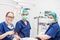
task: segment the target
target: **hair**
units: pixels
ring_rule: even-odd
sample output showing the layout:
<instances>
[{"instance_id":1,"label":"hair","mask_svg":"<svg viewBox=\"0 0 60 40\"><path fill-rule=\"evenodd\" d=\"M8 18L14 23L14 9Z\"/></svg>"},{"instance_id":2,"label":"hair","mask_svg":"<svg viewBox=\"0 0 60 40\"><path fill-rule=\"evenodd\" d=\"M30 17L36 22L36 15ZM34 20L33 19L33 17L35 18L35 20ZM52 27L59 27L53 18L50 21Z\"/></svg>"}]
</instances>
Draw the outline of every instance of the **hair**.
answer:
<instances>
[{"instance_id":1,"label":"hair","mask_svg":"<svg viewBox=\"0 0 60 40\"><path fill-rule=\"evenodd\" d=\"M7 17L9 13L12 13L14 16L14 13L9 11L9 12L6 13L6 15Z\"/></svg>"}]
</instances>

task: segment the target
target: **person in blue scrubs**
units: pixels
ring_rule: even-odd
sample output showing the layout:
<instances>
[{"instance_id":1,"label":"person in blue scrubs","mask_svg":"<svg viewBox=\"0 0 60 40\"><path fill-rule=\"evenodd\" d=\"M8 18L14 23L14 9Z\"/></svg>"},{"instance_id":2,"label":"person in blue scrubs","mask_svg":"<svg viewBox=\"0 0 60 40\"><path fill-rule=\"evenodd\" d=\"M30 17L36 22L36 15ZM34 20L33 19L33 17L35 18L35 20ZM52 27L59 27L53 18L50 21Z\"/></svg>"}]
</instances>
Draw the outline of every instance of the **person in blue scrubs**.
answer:
<instances>
[{"instance_id":1,"label":"person in blue scrubs","mask_svg":"<svg viewBox=\"0 0 60 40\"><path fill-rule=\"evenodd\" d=\"M47 15L49 16L47 16L50 24L49 28L47 30L44 35L39 35L39 38L42 40L60 40L60 25L59 27L57 16L55 12L52 12Z\"/></svg>"},{"instance_id":2,"label":"person in blue scrubs","mask_svg":"<svg viewBox=\"0 0 60 40\"><path fill-rule=\"evenodd\" d=\"M6 20L4 22L0 23L0 40L12 40L13 36L12 38L12 34L14 34L14 32L12 31L14 28L14 24L13 26L12 22L14 18L14 13L12 12L7 12L6 16L5 17Z\"/></svg>"},{"instance_id":3,"label":"person in blue scrubs","mask_svg":"<svg viewBox=\"0 0 60 40\"><path fill-rule=\"evenodd\" d=\"M21 15L22 16L22 20L18 21L16 24L15 30L14 30L21 38L30 37L30 31L31 27L29 21L27 20L28 18L28 14L29 14L28 10L24 9L23 10L23 11Z\"/></svg>"}]
</instances>

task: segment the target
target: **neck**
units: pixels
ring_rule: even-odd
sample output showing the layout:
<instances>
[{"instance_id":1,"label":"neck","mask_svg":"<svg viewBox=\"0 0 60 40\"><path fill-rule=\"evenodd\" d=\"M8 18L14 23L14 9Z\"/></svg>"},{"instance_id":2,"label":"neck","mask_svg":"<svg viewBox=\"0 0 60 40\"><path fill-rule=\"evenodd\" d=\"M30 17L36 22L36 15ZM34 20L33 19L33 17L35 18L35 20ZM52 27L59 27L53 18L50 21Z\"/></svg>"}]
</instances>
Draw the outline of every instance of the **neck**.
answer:
<instances>
[{"instance_id":1,"label":"neck","mask_svg":"<svg viewBox=\"0 0 60 40\"><path fill-rule=\"evenodd\" d=\"M23 19L22 21L25 22L27 21Z\"/></svg>"},{"instance_id":2,"label":"neck","mask_svg":"<svg viewBox=\"0 0 60 40\"><path fill-rule=\"evenodd\" d=\"M55 23L57 22L52 22Z\"/></svg>"},{"instance_id":3,"label":"neck","mask_svg":"<svg viewBox=\"0 0 60 40\"><path fill-rule=\"evenodd\" d=\"M21 20L23 21L26 26L27 24L27 20Z\"/></svg>"},{"instance_id":4,"label":"neck","mask_svg":"<svg viewBox=\"0 0 60 40\"><path fill-rule=\"evenodd\" d=\"M11 26L11 23L5 22L10 26Z\"/></svg>"},{"instance_id":5,"label":"neck","mask_svg":"<svg viewBox=\"0 0 60 40\"><path fill-rule=\"evenodd\" d=\"M12 24L8 23L9 26L12 26L10 25Z\"/></svg>"},{"instance_id":6,"label":"neck","mask_svg":"<svg viewBox=\"0 0 60 40\"><path fill-rule=\"evenodd\" d=\"M53 21L53 23L56 23L56 21Z\"/></svg>"}]
</instances>

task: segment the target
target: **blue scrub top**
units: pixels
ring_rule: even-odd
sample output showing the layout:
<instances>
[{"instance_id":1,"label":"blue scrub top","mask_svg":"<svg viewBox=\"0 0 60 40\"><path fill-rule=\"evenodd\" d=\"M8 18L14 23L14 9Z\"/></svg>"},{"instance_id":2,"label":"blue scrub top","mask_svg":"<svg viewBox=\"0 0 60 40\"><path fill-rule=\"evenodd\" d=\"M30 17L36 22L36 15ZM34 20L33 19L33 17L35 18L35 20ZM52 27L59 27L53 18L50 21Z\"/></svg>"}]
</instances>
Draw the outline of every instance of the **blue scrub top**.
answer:
<instances>
[{"instance_id":1,"label":"blue scrub top","mask_svg":"<svg viewBox=\"0 0 60 40\"><path fill-rule=\"evenodd\" d=\"M15 30L14 31L18 33L18 35L22 38L26 37L30 37L30 31L31 27L29 22L27 20L27 24L26 26L22 20L21 20L17 22L16 25Z\"/></svg>"},{"instance_id":2,"label":"blue scrub top","mask_svg":"<svg viewBox=\"0 0 60 40\"><path fill-rule=\"evenodd\" d=\"M60 28L57 22L52 24L51 24L49 28L48 29L45 34L49 35L50 36L52 37L48 40L60 40Z\"/></svg>"},{"instance_id":3,"label":"blue scrub top","mask_svg":"<svg viewBox=\"0 0 60 40\"><path fill-rule=\"evenodd\" d=\"M14 29L9 29L7 23L6 22L2 22L1 24L0 22L0 35L1 35L11 30L12 30ZM3 39L1 40L12 40L13 36L12 38L12 35L9 35L7 36ZM12 26L13 28L13 25Z\"/></svg>"}]
</instances>

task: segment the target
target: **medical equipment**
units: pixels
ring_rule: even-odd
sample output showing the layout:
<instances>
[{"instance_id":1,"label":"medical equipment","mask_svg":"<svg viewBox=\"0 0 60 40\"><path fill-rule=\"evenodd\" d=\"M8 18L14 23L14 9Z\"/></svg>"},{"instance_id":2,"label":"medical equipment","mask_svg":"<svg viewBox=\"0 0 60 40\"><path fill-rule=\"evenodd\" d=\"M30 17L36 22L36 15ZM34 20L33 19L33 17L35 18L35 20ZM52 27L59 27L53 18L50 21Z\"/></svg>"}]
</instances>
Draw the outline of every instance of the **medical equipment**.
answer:
<instances>
[{"instance_id":1,"label":"medical equipment","mask_svg":"<svg viewBox=\"0 0 60 40\"><path fill-rule=\"evenodd\" d=\"M44 34L48 27L49 27L49 23L48 20L47 22L48 18L47 19L44 12L44 15L41 11L40 14L40 16L36 17L33 18L36 19L37 19L37 35L42 34Z\"/></svg>"}]
</instances>

